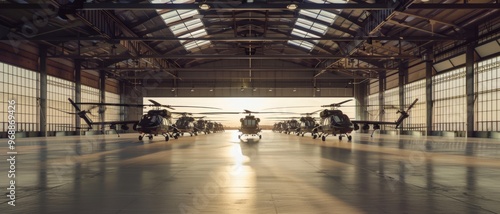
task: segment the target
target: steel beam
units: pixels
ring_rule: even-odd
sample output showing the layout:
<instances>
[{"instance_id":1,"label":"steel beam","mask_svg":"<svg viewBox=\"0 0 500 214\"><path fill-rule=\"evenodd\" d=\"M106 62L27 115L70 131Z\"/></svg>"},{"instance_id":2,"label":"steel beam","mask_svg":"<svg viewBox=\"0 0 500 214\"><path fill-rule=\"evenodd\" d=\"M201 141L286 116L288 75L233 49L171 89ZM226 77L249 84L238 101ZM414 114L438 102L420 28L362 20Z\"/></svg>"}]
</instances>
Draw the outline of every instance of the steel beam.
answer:
<instances>
[{"instance_id":1,"label":"steel beam","mask_svg":"<svg viewBox=\"0 0 500 214\"><path fill-rule=\"evenodd\" d=\"M475 104L474 75L475 52L476 43L472 42L467 45L466 54L466 88L467 104L466 108L467 110L466 115L467 117L466 122L467 126L466 129L467 133L467 137L475 137L474 130L475 122L474 113L475 109L474 104Z\"/></svg>"},{"instance_id":2,"label":"steel beam","mask_svg":"<svg viewBox=\"0 0 500 214\"><path fill-rule=\"evenodd\" d=\"M264 60L275 59L340 59L345 58L348 56L339 55L300 55L296 54L284 55L224 55L202 54L194 54L190 55L152 55L130 56L112 55L90 56L68 55L61 55L47 56L53 58L61 58L84 59L140 59L144 58L177 59L226 59L230 60L241 59L260 59ZM388 55L386 56L349 56L347 58L358 59L378 59L382 60L389 59L408 59L419 58L418 56L404 55Z\"/></svg>"},{"instance_id":3,"label":"steel beam","mask_svg":"<svg viewBox=\"0 0 500 214\"><path fill-rule=\"evenodd\" d=\"M426 127L426 135L428 136L432 135L433 129L433 104L432 97L433 92L432 71L433 71L432 50L427 50L425 62L426 66Z\"/></svg>"},{"instance_id":4,"label":"steel beam","mask_svg":"<svg viewBox=\"0 0 500 214\"><path fill-rule=\"evenodd\" d=\"M118 41L147 41L151 42L156 41L177 41L181 40L190 41L209 41L232 42L265 42L286 41L290 40L311 41L317 40L320 41L353 42L353 41L360 42L368 39L380 41L384 40L395 41L403 40L404 41L456 41L467 40L463 37L425 36L366 36L344 37L337 37L325 36L318 38L287 37L211 37L189 38L167 37L114 37L111 39L108 37L79 37L81 38L73 37L47 37L43 36L39 37L33 37L27 38L20 36L18 40L21 41L55 41L59 42L68 41L109 41L114 43L118 43ZM3 36L0 41L8 41L9 39Z\"/></svg>"},{"instance_id":5,"label":"steel beam","mask_svg":"<svg viewBox=\"0 0 500 214\"><path fill-rule=\"evenodd\" d=\"M106 103L105 89L106 85L106 72L104 71L99 71L99 85L100 103ZM105 120L104 106L99 106L99 122L104 122ZM103 134L104 134L105 129L105 125L104 124L100 127Z\"/></svg>"},{"instance_id":6,"label":"steel beam","mask_svg":"<svg viewBox=\"0 0 500 214\"><path fill-rule=\"evenodd\" d=\"M384 114L381 114L381 113L384 108L385 102L384 97L384 93L386 89L386 72L379 72L379 78L378 76L379 82L379 89L378 93L379 105L379 112L376 112L380 115L379 117L379 121L384 121Z\"/></svg>"},{"instance_id":7,"label":"steel beam","mask_svg":"<svg viewBox=\"0 0 500 214\"><path fill-rule=\"evenodd\" d=\"M39 118L40 124L40 136L44 137L47 136L47 47L43 46L39 46L39 64L40 86L40 96L39 100L40 112Z\"/></svg>"},{"instance_id":8,"label":"steel beam","mask_svg":"<svg viewBox=\"0 0 500 214\"><path fill-rule=\"evenodd\" d=\"M209 3L212 7L206 11L246 11L251 10L266 11L296 11L300 9L333 10L342 10L346 9L355 10L383 10L387 9L388 5L383 3L369 4L325 4L303 3L298 3L298 8L295 10L288 10L287 7L290 4L276 3L272 4L262 3L237 4L219 3ZM197 4L155 4L133 3L86 3L79 10L168 10L200 10L199 5ZM500 3L472 3L468 4L458 3L454 4L428 3L420 3L418 4L411 4L405 9L413 9L417 10L424 9L460 9L465 10L488 9L496 9L500 8ZM54 8L54 5L45 3L41 3L39 4L2 4L0 10L31 9Z\"/></svg>"},{"instance_id":9,"label":"steel beam","mask_svg":"<svg viewBox=\"0 0 500 214\"><path fill-rule=\"evenodd\" d=\"M298 11L299 9L322 10L341 10L345 9L358 10L382 10L387 9L387 4L326 4L304 3L298 3L298 8L295 10L288 10L287 7L290 4L276 3L257 3L239 4L217 3L209 3L212 7L206 11L247 11L251 10L264 11ZM161 4L153 3L149 4L139 3L85 3L82 8L77 9L80 10L155 10L200 10L199 5L197 4ZM0 10L29 9L53 8L55 5L44 3L38 4L2 4Z\"/></svg>"},{"instance_id":10,"label":"steel beam","mask_svg":"<svg viewBox=\"0 0 500 214\"><path fill-rule=\"evenodd\" d=\"M75 101L76 103L80 103L81 101L81 62L80 60L75 60L74 63L74 71L75 89ZM75 115L75 125L76 127L80 127L81 125L81 117L80 119L79 115ZM79 135L80 130L76 130Z\"/></svg>"},{"instance_id":11,"label":"steel beam","mask_svg":"<svg viewBox=\"0 0 500 214\"><path fill-rule=\"evenodd\" d=\"M408 81L408 61L401 61L399 67L400 65L400 69L398 75L399 98L399 105L401 109L405 110L405 93L404 86ZM399 134L403 134L404 128L404 123L401 123L400 127L399 125Z\"/></svg>"},{"instance_id":12,"label":"steel beam","mask_svg":"<svg viewBox=\"0 0 500 214\"><path fill-rule=\"evenodd\" d=\"M198 67L188 68L164 68L160 69L151 67L125 68L101 67L98 68L88 68L82 70L101 70L114 71L120 73L120 72L135 71L180 71L184 72L191 71L215 71L219 72L224 71L245 71L250 69L246 67L238 68L202 68ZM292 67L294 68L286 67L281 68L251 68L252 71L318 71L322 70L333 71L387 71L398 70L398 68L302 68Z\"/></svg>"}]
</instances>

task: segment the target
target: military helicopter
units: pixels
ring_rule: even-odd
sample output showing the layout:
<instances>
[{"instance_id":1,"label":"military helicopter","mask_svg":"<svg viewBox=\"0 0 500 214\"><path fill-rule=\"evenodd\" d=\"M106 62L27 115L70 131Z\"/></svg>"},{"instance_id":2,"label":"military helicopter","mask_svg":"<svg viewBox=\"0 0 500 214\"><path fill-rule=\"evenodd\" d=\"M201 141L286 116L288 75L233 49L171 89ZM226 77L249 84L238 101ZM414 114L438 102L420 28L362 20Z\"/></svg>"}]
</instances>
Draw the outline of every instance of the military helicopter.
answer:
<instances>
[{"instance_id":1,"label":"military helicopter","mask_svg":"<svg viewBox=\"0 0 500 214\"><path fill-rule=\"evenodd\" d=\"M372 137L374 131L380 129L380 125L396 125L396 128L401 124L403 120L409 117L408 111L415 105L418 100L417 99L408 107L406 111L400 110L396 113L401 113L401 115L396 122L376 121L350 120L348 116L343 113L342 111L337 109L342 104L347 102L352 101L352 99L341 102L328 105L324 105L320 107L330 107L330 109L326 109L320 112L320 116L321 118L319 126L313 129L313 133L320 133L323 142L325 141L327 136L331 134L331 135L335 136L339 133L339 140L342 140L343 135L347 136L349 142L352 140L352 136L350 134L353 130L357 130L360 128L358 124L363 124L363 129L368 130L370 124L373 124L373 131L371 135ZM313 134L313 140L318 136Z\"/></svg>"},{"instance_id":2,"label":"military helicopter","mask_svg":"<svg viewBox=\"0 0 500 214\"><path fill-rule=\"evenodd\" d=\"M83 119L91 129L93 125L110 125L110 128L116 132L116 125L121 123L121 130L128 130L129 128L126 124L133 124L133 130L140 132L138 139L142 140L144 136L148 136L149 140L153 140L153 136L160 134L164 136L167 142L171 137L178 138L180 131L179 129L175 127L171 120L172 118L172 114L177 112L171 112L165 109L159 109L162 108L166 108L174 110L174 107L204 108L213 109L219 109L217 108L198 106L181 106L163 105L153 100L148 100L153 104L131 104L109 103L91 103L87 102L81 103L76 103L69 99L68 99L75 108L79 117ZM94 122L86 115L88 111L81 111L78 105L110 106L138 107L142 108L147 107L153 107L154 109L149 111L143 115L139 121L116 121Z\"/></svg>"},{"instance_id":3,"label":"military helicopter","mask_svg":"<svg viewBox=\"0 0 500 214\"><path fill-rule=\"evenodd\" d=\"M322 110L317 110L319 111L316 111L308 113L303 113L304 116L299 119L300 123L300 126L297 131L298 133L298 135L301 135L302 137L306 134L304 133L311 133L312 136L317 135L317 132L314 132L314 129L319 126L319 124L314 117L312 117L310 116Z\"/></svg>"},{"instance_id":4,"label":"military helicopter","mask_svg":"<svg viewBox=\"0 0 500 214\"><path fill-rule=\"evenodd\" d=\"M240 122L241 124L239 129L238 130L239 133L238 136L239 139L244 136L248 137L249 136L258 136L260 140L262 137L261 131L263 130L259 127L260 118L258 118L251 114L262 113L289 113L287 112L258 112L247 110L242 111L244 112L211 112L197 113L200 114L249 114L243 118L240 118Z\"/></svg>"},{"instance_id":5,"label":"military helicopter","mask_svg":"<svg viewBox=\"0 0 500 214\"><path fill-rule=\"evenodd\" d=\"M191 113L183 112L182 112L180 117L176 120L175 126L179 131L180 132L176 134L184 136L184 133L187 133L191 135L189 136L198 135L198 131L195 127L194 121L196 120L193 118Z\"/></svg>"}]
</instances>

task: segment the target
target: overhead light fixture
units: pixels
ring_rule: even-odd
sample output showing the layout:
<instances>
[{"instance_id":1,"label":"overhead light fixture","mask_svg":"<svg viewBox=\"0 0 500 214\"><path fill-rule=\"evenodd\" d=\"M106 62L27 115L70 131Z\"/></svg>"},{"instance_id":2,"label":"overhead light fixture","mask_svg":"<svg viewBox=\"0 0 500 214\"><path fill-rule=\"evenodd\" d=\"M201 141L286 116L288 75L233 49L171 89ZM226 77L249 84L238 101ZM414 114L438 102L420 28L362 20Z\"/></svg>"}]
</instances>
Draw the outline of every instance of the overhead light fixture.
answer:
<instances>
[{"instance_id":1,"label":"overhead light fixture","mask_svg":"<svg viewBox=\"0 0 500 214\"><path fill-rule=\"evenodd\" d=\"M211 92L214 90L212 88L208 90Z\"/></svg>"},{"instance_id":2,"label":"overhead light fixture","mask_svg":"<svg viewBox=\"0 0 500 214\"><path fill-rule=\"evenodd\" d=\"M199 8L202 10L209 10L211 7L209 4L203 3L199 5Z\"/></svg>"},{"instance_id":3,"label":"overhead light fixture","mask_svg":"<svg viewBox=\"0 0 500 214\"><path fill-rule=\"evenodd\" d=\"M298 5L294 3L289 4L287 5L287 9L292 10L296 10L298 7Z\"/></svg>"},{"instance_id":4,"label":"overhead light fixture","mask_svg":"<svg viewBox=\"0 0 500 214\"><path fill-rule=\"evenodd\" d=\"M423 2L429 2L431 0L420 0Z\"/></svg>"}]
</instances>

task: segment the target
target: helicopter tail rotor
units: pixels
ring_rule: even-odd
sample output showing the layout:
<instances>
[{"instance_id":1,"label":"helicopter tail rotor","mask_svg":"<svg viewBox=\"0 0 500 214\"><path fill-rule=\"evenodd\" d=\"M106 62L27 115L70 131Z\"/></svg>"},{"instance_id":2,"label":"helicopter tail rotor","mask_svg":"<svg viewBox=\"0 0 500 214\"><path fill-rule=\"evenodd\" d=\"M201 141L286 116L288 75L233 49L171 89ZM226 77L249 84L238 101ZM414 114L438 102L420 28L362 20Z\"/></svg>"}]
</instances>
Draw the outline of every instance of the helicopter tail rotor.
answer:
<instances>
[{"instance_id":1,"label":"helicopter tail rotor","mask_svg":"<svg viewBox=\"0 0 500 214\"><path fill-rule=\"evenodd\" d=\"M408 112L411 110L418 100L419 99L415 99L412 104L408 107L406 111L402 110L398 110L398 112L396 112L401 114L397 121L396 122L396 128L400 127L399 126L403 121L405 119L410 116L409 115Z\"/></svg>"}]
</instances>

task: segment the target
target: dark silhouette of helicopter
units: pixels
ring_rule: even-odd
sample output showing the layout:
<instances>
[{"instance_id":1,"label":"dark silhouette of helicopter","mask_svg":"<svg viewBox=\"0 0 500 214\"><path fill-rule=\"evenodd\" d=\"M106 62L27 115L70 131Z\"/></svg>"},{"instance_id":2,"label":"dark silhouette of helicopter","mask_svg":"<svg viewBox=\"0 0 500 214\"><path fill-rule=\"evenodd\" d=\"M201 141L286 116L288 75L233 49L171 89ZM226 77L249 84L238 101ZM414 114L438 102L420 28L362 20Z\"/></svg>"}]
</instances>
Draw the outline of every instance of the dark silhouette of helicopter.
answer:
<instances>
[{"instance_id":1,"label":"dark silhouette of helicopter","mask_svg":"<svg viewBox=\"0 0 500 214\"><path fill-rule=\"evenodd\" d=\"M264 114L271 113L290 113L288 112L258 112L247 110L242 111L244 112L209 112L197 113L200 114L249 114L243 118L240 118L240 122L241 124L239 129L238 130L239 133L238 136L239 139L244 136L248 137L249 136L258 136L260 140L262 137L261 131L263 130L259 127L260 118L258 118L251 114L264 113Z\"/></svg>"},{"instance_id":2,"label":"dark silhouette of helicopter","mask_svg":"<svg viewBox=\"0 0 500 214\"><path fill-rule=\"evenodd\" d=\"M171 137L178 138L180 131L172 122L172 113L179 113L169 111L165 109L159 109L162 108L166 108L174 110L174 107L204 108L213 109L219 109L217 108L198 106L181 106L163 105L153 100L148 100L153 104L131 104L109 103L76 103L69 99L68 99L75 108L79 117L85 121L89 127L88 129L92 129L92 125L110 125L110 128L116 132L116 125L122 124L121 129L126 130L130 129L126 124L133 124L133 130L138 131L141 135L137 138L141 141L146 134L150 140L159 134L163 135L167 142ZM114 106L137 107L141 108L148 107L153 107L154 109L149 111L143 115L139 121L116 121L94 122L87 116L88 111L81 111L78 105L108 106Z\"/></svg>"},{"instance_id":3,"label":"dark silhouette of helicopter","mask_svg":"<svg viewBox=\"0 0 500 214\"><path fill-rule=\"evenodd\" d=\"M191 113L184 112L180 113L181 115L182 116L178 118L175 123L175 127L179 130L179 133L177 133L177 135L180 134L180 135L184 136L184 133L187 133L191 135L189 136L198 135L198 129L195 128L195 123L194 125L195 119L196 118L193 118Z\"/></svg>"},{"instance_id":4,"label":"dark silhouette of helicopter","mask_svg":"<svg viewBox=\"0 0 500 214\"><path fill-rule=\"evenodd\" d=\"M314 129L319 126L319 124L314 117L311 117L311 115L313 115L320 111L322 110L320 110L309 113L304 113L301 115L306 115L299 119L300 123L300 126L297 131L299 136L300 134L302 137L306 134L304 133L311 133L312 137L313 136L318 134L314 132Z\"/></svg>"},{"instance_id":5,"label":"dark silhouette of helicopter","mask_svg":"<svg viewBox=\"0 0 500 214\"><path fill-rule=\"evenodd\" d=\"M352 99L341 102L328 105L324 105L320 107L330 107L330 109L326 109L320 112L320 125L313 129L313 137L314 139L318 136L314 133L321 133L318 135L322 137L322 141L325 141L327 136L331 134L334 136L339 135L339 140L342 140L343 135L347 136L349 142L352 140L351 132L359 129L360 128L358 124L363 124L363 129L368 130L371 123L373 126L373 131L371 135L372 137L374 131L380 129L380 125L395 125L397 129L401 122L409 116L408 111L413 107L418 100L417 99L408 107L406 111L402 110L397 111L402 115L395 122L379 121L350 120L348 116L343 113L342 111L337 109L342 104L351 101Z\"/></svg>"}]
</instances>

